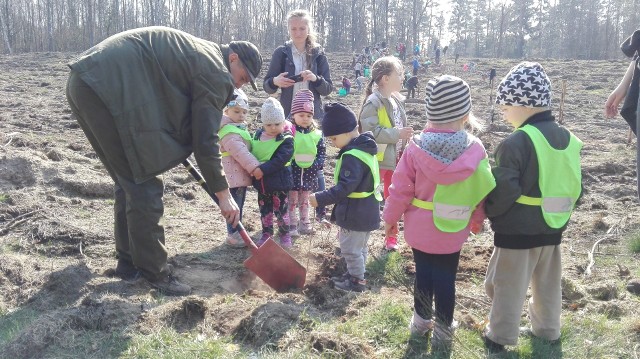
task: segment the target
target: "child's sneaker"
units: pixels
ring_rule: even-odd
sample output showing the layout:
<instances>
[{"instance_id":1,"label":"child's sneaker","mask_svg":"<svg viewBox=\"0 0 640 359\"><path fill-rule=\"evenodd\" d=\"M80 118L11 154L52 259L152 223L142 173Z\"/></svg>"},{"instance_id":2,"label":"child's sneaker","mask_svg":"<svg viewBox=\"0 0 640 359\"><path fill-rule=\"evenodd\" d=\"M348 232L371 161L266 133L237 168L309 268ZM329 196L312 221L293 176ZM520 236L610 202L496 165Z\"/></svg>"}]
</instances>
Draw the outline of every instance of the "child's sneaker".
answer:
<instances>
[{"instance_id":1,"label":"child's sneaker","mask_svg":"<svg viewBox=\"0 0 640 359\"><path fill-rule=\"evenodd\" d=\"M229 234L224 242L231 247L236 248L242 248L246 246L239 232L234 232L236 233Z\"/></svg>"},{"instance_id":2,"label":"child's sneaker","mask_svg":"<svg viewBox=\"0 0 640 359\"><path fill-rule=\"evenodd\" d=\"M305 235L312 234L315 232L312 224L311 223L307 223L301 222L299 226L299 233Z\"/></svg>"},{"instance_id":3,"label":"child's sneaker","mask_svg":"<svg viewBox=\"0 0 640 359\"><path fill-rule=\"evenodd\" d=\"M293 246L291 238L291 235L288 233L280 236L281 247L285 249L288 249L292 247Z\"/></svg>"},{"instance_id":4,"label":"child's sneaker","mask_svg":"<svg viewBox=\"0 0 640 359\"><path fill-rule=\"evenodd\" d=\"M412 335L418 335L423 336L434 329L434 322L431 320L424 319L414 311L413 315L409 324L409 328Z\"/></svg>"},{"instance_id":5,"label":"child's sneaker","mask_svg":"<svg viewBox=\"0 0 640 359\"><path fill-rule=\"evenodd\" d=\"M271 238L271 235L268 233L263 233L260 239L256 244L257 247L261 247L265 242Z\"/></svg>"},{"instance_id":6,"label":"child's sneaker","mask_svg":"<svg viewBox=\"0 0 640 359\"><path fill-rule=\"evenodd\" d=\"M449 328L443 324L439 323L435 326L431 342L432 348L441 349L447 349L451 348L455 331L458 326L458 322L454 320Z\"/></svg>"},{"instance_id":7,"label":"child's sneaker","mask_svg":"<svg viewBox=\"0 0 640 359\"><path fill-rule=\"evenodd\" d=\"M485 329L482 334L482 339L485 346L485 347L489 353L499 353L504 351L505 349L504 345L499 344L488 338L487 334L487 330Z\"/></svg>"},{"instance_id":8,"label":"child's sneaker","mask_svg":"<svg viewBox=\"0 0 640 359\"><path fill-rule=\"evenodd\" d=\"M397 238L395 237L386 237L385 240L385 249L389 251L394 251L398 249Z\"/></svg>"},{"instance_id":9,"label":"child's sneaker","mask_svg":"<svg viewBox=\"0 0 640 359\"><path fill-rule=\"evenodd\" d=\"M292 237L299 237L301 233L301 232L298 231L298 229L292 229L290 230L289 231L289 235Z\"/></svg>"},{"instance_id":10,"label":"child's sneaker","mask_svg":"<svg viewBox=\"0 0 640 359\"><path fill-rule=\"evenodd\" d=\"M350 274L347 272L337 276L331 277L331 279L334 283L341 282L342 282L350 278Z\"/></svg>"},{"instance_id":11,"label":"child's sneaker","mask_svg":"<svg viewBox=\"0 0 640 359\"><path fill-rule=\"evenodd\" d=\"M363 292L367 289L365 284L367 283L365 279L360 279L356 277L350 275L347 279L343 281L334 283L335 288L347 291L358 292Z\"/></svg>"}]
</instances>

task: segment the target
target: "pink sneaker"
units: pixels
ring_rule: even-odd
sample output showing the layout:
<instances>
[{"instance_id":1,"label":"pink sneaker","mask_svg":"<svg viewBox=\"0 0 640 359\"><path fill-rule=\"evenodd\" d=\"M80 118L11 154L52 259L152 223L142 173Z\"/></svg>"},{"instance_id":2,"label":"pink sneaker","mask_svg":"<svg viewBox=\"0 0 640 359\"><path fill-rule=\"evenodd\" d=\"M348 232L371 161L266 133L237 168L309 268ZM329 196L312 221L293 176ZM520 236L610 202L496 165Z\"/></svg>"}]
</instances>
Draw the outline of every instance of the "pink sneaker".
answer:
<instances>
[{"instance_id":1,"label":"pink sneaker","mask_svg":"<svg viewBox=\"0 0 640 359\"><path fill-rule=\"evenodd\" d=\"M398 249L397 238L395 237L386 237L385 240L385 249L390 251L394 251Z\"/></svg>"},{"instance_id":2,"label":"pink sneaker","mask_svg":"<svg viewBox=\"0 0 640 359\"><path fill-rule=\"evenodd\" d=\"M271 238L271 235L268 233L263 233L261 238L260 239L256 244L257 247L261 247L267 240Z\"/></svg>"},{"instance_id":3,"label":"pink sneaker","mask_svg":"<svg viewBox=\"0 0 640 359\"><path fill-rule=\"evenodd\" d=\"M286 233L288 234L283 235L282 234L280 238L281 246L282 248L287 249L291 248L293 246L290 234Z\"/></svg>"}]
</instances>

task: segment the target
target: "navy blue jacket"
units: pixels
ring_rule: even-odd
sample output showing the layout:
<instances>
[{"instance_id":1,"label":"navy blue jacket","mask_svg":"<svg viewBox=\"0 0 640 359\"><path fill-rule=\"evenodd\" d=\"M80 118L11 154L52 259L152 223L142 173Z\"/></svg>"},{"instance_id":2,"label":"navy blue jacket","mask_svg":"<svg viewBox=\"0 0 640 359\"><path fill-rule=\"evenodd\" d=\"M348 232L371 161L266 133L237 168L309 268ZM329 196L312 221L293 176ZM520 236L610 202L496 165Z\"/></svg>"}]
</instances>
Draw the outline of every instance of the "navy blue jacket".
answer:
<instances>
[{"instance_id":1,"label":"navy blue jacket","mask_svg":"<svg viewBox=\"0 0 640 359\"><path fill-rule=\"evenodd\" d=\"M320 139L317 145L317 155L312 165L305 169L298 166L295 161L292 161L293 185L292 190L317 191L318 173L323 170L326 156L326 145L325 145L324 137ZM306 129L295 124L296 133L308 133L315 130L315 126L311 126Z\"/></svg>"},{"instance_id":2,"label":"navy blue jacket","mask_svg":"<svg viewBox=\"0 0 640 359\"><path fill-rule=\"evenodd\" d=\"M370 231L378 229L380 225L379 201L372 195L365 198L347 198L351 192L370 192L373 188L373 176L370 169L364 162L353 156L348 155L343 157L338 181L336 185L325 191L316 193L316 199L319 206L326 206L330 204L335 204L331 216L331 221L343 228L356 231ZM351 140L338 154L338 158L345 152L355 148L374 155L377 153L377 145L371 132L366 132Z\"/></svg>"},{"instance_id":3,"label":"navy blue jacket","mask_svg":"<svg viewBox=\"0 0 640 359\"><path fill-rule=\"evenodd\" d=\"M282 142L272 156L270 160L263 163L259 166L264 175L260 180L253 179L253 185L259 193L270 193L278 191L290 191L293 185L291 166L285 166L285 164L291 161L294 151L293 137L288 137ZM264 130L261 128L255 134L254 139L259 139ZM280 141L286 133L290 135L290 132L286 132L275 137Z\"/></svg>"},{"instance_id":4,"label":"navy blue jacket","mask_svg":"<svg viewBox=\"0 0 640 359\"><path fill-rule=\"evenodd\" d=\"M316 47L311 50L310 70L317 76L317 81L309 83L309 90L311 90L314 96L314 105L315 109L314 114L314 119L321 119L323 115L323 110L321 96L327 96L332 92L333 88L328 61L326 56L320 47ZM279 87L273 83L273 78L284 72L288 72L288 75L295 75L295 66L292 59L293 58L292 51L290 46L291 42L285 44L276 48L272 56L269 68L264 78L263 87L266 93L271 94L275 93ZM289 116L293 97L293 86L281 89L280 102L283 107L286 116Z\"/></svg>"}]
</instances>

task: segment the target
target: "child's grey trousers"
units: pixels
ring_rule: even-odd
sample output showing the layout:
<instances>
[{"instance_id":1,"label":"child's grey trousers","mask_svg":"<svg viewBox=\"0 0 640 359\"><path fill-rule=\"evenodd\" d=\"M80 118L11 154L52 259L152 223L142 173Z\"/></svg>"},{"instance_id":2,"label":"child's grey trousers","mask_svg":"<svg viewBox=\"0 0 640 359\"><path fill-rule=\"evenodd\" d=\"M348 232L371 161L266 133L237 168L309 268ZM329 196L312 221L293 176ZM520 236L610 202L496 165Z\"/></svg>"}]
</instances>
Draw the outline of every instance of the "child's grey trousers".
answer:
<instances>
[{"instance_id":1,"label":"child's grey trousers","mask_svg":"<svg viewBox=\"0 0 640 359\"><path fill-rule=\"evenodd\" d=\"M368 250L367 244L370 236L370 232L356 231L349 230L341 227L338 234L338 238L342 257L346 260L347 268L349 274L360 279L364 279L365 266L367 258Z\"/></svg>"}]
</instances>

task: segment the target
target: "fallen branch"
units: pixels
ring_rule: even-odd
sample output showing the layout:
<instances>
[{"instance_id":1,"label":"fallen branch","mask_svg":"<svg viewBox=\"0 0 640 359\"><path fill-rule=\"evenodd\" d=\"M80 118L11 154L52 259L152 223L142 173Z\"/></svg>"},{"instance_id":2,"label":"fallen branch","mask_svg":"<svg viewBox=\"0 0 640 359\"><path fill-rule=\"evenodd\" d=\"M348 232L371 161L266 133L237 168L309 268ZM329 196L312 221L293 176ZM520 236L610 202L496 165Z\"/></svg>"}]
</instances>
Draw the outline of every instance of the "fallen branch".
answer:
<instances>
[{"instance_id":1,"label":"fallen branch","mask_svg":"<svg viewBox=\"0 0 640 359\"><path fill-rule=\"evenodd\" d=\"M18 226L23 223L24 223L29 220L28 216L29 217L43 210L39 209L38 209L18 216L9 221L4 227L5 228L0 229L0 235L4 235L8 233L10 229L11 229Z\"/></svg>"},{"instance_id":2,"label":"fallen branch","mask_svg":"<svg viewBox=\"0 0 640 359\"><path fill-rule=\"evenodd\" d=\"M595 263L594 254L595 250L599 244L605 240L612 238L610 234L622 221L626 219L626 216L623 216L620 220L610 227L606 233L606 236L600 239L594 243L591 250L588 254L588 258L589 262L584 272L585 276L587 276L591 275L591 268Z\"/></svg>"}]
</instances>

